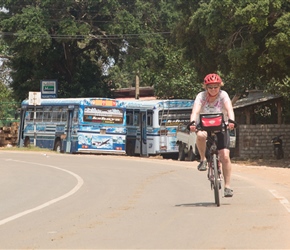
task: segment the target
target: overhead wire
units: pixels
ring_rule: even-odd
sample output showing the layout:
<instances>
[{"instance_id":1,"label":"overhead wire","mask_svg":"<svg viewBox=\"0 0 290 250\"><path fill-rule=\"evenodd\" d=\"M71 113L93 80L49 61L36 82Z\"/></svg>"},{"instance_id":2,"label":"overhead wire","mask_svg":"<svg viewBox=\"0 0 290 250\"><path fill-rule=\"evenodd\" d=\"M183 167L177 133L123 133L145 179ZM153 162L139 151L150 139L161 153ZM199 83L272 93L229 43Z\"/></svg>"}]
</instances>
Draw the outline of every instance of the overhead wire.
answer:
<instances>
[{"instance_id":1,"label":"overhead wire","mask_svg":"<svg viewBox=\"0 0 290 250\"><path fill-rule=\"evenodd\" d=\"M74 39L81 40L85 39L98 40L103 40L120 39L124 39L137 38L143 36L165 35L168 35L172 33L170 32L153 32L151 33L144 33L136 34L138 33L132 34L118 34L98 35L91 34L83 35L71 35L51 34L28 34L30 33L25 34L26 36L33 37L45 37L50 36L51 38L58 39ZM17 33L11 32L0 32L0 36L18 36L20 35L16 32Z\"/></svg>"},{"instance_id":2,"label":"overhead wire","mask_svg":"<svg viewBox=\"0 0 290 250\"><path fill-rule=\"evenodd\" d=\"M33 37L45 37L49 35L51 38L58 39L75 39L80 40L84 39L99 40L105 40L122 39L126 38L127 39L135 39L139 37L146 36L164 35L168 35L172 33L170 32L163 31L161 32L156 32L140 33L118 34L99 35L91 34L82 35L82 34L78 35L56 34L28 34L30 33L25 34L26 36ZM18 36L20 35L16 32L0 32L0 36ZM100 20L90 20L90 23L112 23L117 22L114 20L106 20L108 21ZM91 13L99 13L99 10L90 9L86 9L82 11L85 11ZM63 9L53 8L44 8L46 7L42 8L46 10L57 11L63 11ZM22 9L27 6L22 7L20 6L8 6L11 8L17 9L16 8ZM132 21L121 20L123 21L118 21L119 25L120 23L127 24L125 23L130 23ZM54 19L48 19L51 21L55 21L57 22L64 19L58 19L52 18ZM82 20L73 20L76 21L84 21ZM70 9L70 6L65 7ZM164 21L159 21L159 23Z\"/></svg>"}]
</instances>

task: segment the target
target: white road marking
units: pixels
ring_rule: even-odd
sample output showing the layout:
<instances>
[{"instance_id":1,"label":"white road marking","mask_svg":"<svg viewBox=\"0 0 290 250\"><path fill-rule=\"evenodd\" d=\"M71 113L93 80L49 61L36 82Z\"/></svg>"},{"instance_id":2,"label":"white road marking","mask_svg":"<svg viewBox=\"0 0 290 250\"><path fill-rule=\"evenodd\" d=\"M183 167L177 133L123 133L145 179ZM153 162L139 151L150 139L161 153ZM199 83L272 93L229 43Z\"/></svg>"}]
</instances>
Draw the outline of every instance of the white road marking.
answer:
<instances>
[{"instance_id":1,"label":"white road marking","mask_svg":"<svg viewBox=\"0 0 290 250\"><path fill-rule=\"evenodd\" d=\"M275 190L269 190L269 191L274 197L278 199L281 204L286 208L286 209L290 214L290 204L288 200L284 197L279 195L277 191Z\"/></svg>"},{"instance_id":2,"label":"white road marking","mask_svg":"<svg viewBox=\"0 0 290 250\"><path fill-rule=\"evenodd\" d=\"M77 192L82 186L84 182L82 178L78 175L68 170L67 170L57 167L50 165L36 163L16 160L8 159L8 161L12 161L26 163L31 164L48 167L56 169L67 173L73 176L77 179L77 183L75 187L65 194L57 198L51 200L38 206L19 213L4 219L0 220L0 225L3 225L7 223L17 219L31 213L42 209L62 200L69 197L70 196Z\"/></svg>"}]
</instances>

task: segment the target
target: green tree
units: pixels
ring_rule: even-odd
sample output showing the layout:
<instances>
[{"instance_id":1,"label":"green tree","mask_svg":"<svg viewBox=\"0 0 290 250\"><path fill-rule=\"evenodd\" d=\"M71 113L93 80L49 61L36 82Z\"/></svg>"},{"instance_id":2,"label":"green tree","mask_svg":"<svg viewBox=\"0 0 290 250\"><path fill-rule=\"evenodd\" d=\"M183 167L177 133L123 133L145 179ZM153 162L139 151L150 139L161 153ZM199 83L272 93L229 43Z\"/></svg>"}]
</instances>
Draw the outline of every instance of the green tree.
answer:
<instances>
[{"instance_id":1,"label":"green tree","mask_svg":"<svg viewBox=\"0 0 290 250\"><path fill-rule=\"evenodd\" d=\"M196 95L196 94L202 90L202 82L198 81L197 75L193 67L190 62L184 60L181 50L177 50L176 47L165 47L164 50L165 59L164 60L164 67L160 69L160 73L156 77L156 82L154 86L155 91L157 96L161 98L171 99L169 98L193 99Z\"/></svg>"},{"instance_id":2,"label":"green tree","mask_svg":"<svg viewBox=\"0 0 290 250\"><path fill-rule=\"evenodd\" d=\"M290 54L290 32L289 21L290 3L286 0L262 0L254 2L241 0L237 1L224 0L193 1L184 6L183 1L179 1L179 8L183 11L184 17L180 22L176 30L176 35L181 45L185 50L185 54L189 60L193 61L194 66L200 79L210 72L215 72L219 71L229 83L229 89L250 89L254 88L267 89L272 92L276 88L272 85L266 84L273 81L283 84L282 80L289 76Z\"/></svg>"},{"instance_id":3,"label":"green tree","mask_svg":"<svg viewBox=\"0 0 290 250\"><path fill-rule=\"evenodd\" d=\"M0 126L9 126L11 122L16 121L16 118L17 108L19 108L20 104L19 102L15 102L12 96L12 92L0 79Z\"/></svg>"},{"instance_id":4,"label":"green tree","mask_svg":"<svg viewBox=\"0 0 290 250\"><path fill-rule=\"evenodd\" d=\"M62 1L52 0L41 1L25 0L0 0L0 5L8 11L0 13L1 17L0 26L2 33L2 37L8 45L9 53L12 57L9 61L12 81L11 86L17 99L24 99L30 91L38 91L41 79L57 79L59 83L59 97L86 96L110 96L110 89L114 87L128 87L134 85L135 74L139 72L142 86L155 86L160 98L193 96L190 91L183 91L186 87L185 83L196 82L195 71L182 58L182 53L171 34L174 26L180 18L181 12L175 9L175 1L136 0L78 1L66 0ZM161 90L167 87L171 85L171 93ZM167 67L174 71L174 78L169 72ZM176 56L180 60L173 60Z\"/></svg>"},{"instance_id":5,"label":"green tree","mask_svg":"<svg viewBox=\"0 0 290 250\"><path fill-rule=\"evenodd\" d=\"M200 84L196 85L196 74L190 63L185 61L182 57L182 52L176 44L174 37L172 35L172 31L180 17L181 12L176 9L175 1L150 1L139 0L132 1L130 5L124 5L124 11L120 13L120 23L125 21L129 24L122 27L121 33L129 35L124 35L125 45L122 49L119 57L114 66L109 69L109 77L116 86L129 87L134 86L135 82L135 75L138 71L140 78L141 86L154 86L156 95L160 98L192 98L196 92L196 86L200 87Z\"/></svg>"},{"instance_id":6,"label":"green tree","mask_svg":"<svg viewBox=\"0 0 290 250\"><path fill-rule=\"evenodd\" d=\"M118 56L120 47L123 42L120 38L116 39L110 35L115 24L114 19L118 10L118 1L78 1L66 0L62 1L54 0L39 1L27 0L23 1L17 0L0 0L0 6L4 7L7 11L1 13L1 18L0 25L2 33L2 37L8 45L9 49L9 53L13 56L9 61L9 66L12 71L11 76L12 80L11 87L13 88L15 96L19 99L24 99L27 95L29 91L39 91L40 80L45 79L57 79L59 83L59 97L65 97L88 96L110 96L110 90L106 83L103 73L103 65L108 62L109 58Z\"/></svg>"}]
</instances>

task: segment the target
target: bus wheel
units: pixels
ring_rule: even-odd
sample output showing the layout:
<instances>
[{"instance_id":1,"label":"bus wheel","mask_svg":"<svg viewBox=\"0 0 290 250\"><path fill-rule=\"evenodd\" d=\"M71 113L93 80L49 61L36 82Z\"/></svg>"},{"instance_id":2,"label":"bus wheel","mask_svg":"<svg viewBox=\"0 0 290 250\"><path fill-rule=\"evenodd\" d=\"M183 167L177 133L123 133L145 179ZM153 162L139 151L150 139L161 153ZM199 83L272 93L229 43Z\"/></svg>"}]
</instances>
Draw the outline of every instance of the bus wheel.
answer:
<instances>
[{"instance_id":1,"label":"bus wheel","mask_svg":"<svg viewBox=\"0 0 290 250\"><path fill-rule=\"evenodd\" d=\"M25 137L24 143L24 147L29 147L30 145L30 141L29 137Z\"/></svg>"},{"instance_id":2,"label":"bus wheel","mask_svg":"<svg viewBox=\"0 0 290 250\"><path fill-rule=\"evenodd\" d=\"M61 152L61 141L60 140L56 140L54 148L54 152L55 151L59 153Z\"/></svg>"}]
</instances>

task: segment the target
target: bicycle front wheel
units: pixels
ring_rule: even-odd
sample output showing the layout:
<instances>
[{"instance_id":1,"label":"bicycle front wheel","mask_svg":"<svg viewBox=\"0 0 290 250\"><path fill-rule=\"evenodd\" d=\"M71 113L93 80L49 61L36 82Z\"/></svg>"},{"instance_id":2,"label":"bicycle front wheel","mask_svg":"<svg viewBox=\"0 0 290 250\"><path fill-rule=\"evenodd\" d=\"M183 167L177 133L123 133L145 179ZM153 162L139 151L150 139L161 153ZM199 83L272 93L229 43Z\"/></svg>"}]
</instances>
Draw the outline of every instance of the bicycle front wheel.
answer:
<instances>
[{"instance_id":1,"label":"bicycle front wheel","mask_svg":"<svg viewBox=\"0 0 290 250\"><path fill-rule=\"evenodd\" d=\"M214 190L215 204L218 206L220 206L220 195L219 191L221 183L220 182L218 171L217 160L217 156L215 153L213 156L213 163L214 179Z\"/></svg>"}]
</instances>

